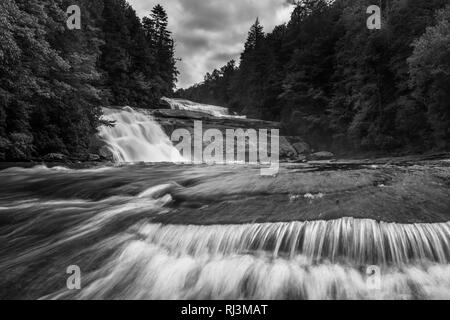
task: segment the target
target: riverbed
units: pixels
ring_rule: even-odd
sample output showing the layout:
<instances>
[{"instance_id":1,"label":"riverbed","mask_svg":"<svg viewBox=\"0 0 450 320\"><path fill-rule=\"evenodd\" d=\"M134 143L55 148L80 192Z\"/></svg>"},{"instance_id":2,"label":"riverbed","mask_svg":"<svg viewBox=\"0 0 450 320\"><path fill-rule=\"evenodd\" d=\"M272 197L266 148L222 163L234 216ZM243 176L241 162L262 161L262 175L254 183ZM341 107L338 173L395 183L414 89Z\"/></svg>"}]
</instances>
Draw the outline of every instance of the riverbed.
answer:
<instances>
[{"instance_id":1,"label":"riverbed","mask_svg":"<svg viewBox=\"0 0 450 320\"><path fill-rule=\"evenodd\" d=\"M450 298L450 162L446 160L399 162L391 161L374 162L348 161L282 165L279 174L273 177L261 176L259 166L227 165L125 164L73 169L61 166L11 167L0 172L0 298L43 299L357 299L381 299ZM81 290L69 290L66 285L68 266L79 266L82 274ZM374 290L367 285L366 268L376 265L382 270L380 289Z\"/></svg>"}]
</instances>

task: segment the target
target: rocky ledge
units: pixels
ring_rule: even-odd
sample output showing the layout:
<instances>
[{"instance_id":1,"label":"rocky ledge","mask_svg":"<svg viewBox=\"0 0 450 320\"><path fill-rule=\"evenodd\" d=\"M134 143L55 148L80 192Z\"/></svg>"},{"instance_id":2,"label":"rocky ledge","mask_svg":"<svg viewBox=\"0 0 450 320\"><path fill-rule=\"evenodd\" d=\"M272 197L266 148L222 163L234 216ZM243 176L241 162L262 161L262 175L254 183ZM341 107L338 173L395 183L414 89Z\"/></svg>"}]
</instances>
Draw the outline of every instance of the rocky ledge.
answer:
<instances>
[{"instance_id":1,"label":"rocky ledge","mask_svg":"<svg viewBox=\"0 0 450 320\"><path fill-rule=\"evenodd\" d=\"M240 129L246 130L251 129L259 130L266 129L266 130L279 129L282 133L281 124L277 122L266 121L233 116L225 117L218 117L204 113L195 111L164 109L140 109L139 111L147 114L159 123L169 138L176 129L185 129L194 134L194 125L196 121L202 121L202 126L204 131L211 129L217 129L225 134L227 129L231 129L235 130ZM283 162L291 162L296 163L319 160L332 160L335 158L333 154L328 152L321 152L315 153L310 146L300 137L280 136L280 160ZM107 147L101 139L97 137L92 137L89 155L82 156L81 160L78 156L78 161L100 162L113 161L113 156ZM45 157L44 161L55 162L60 162L69 161L69 159L63 155L55 154L50 154Z\"/></svg>"},{"instance_id":2,"label":"rocky ledge","mask_svg":"<svg viewBox=\"0 0 450 320\"><path fill-rule=\"evenodd\" d=\"M146 112L155 119L162 127L169 137L177 129L183 128L193 133L195 121L202 121L204 130L213 129L218 129L224 133L228 129L245 129L243 130L253 129L257 130L264 129L270 130L275 129L281 129L281 124L278 122L273 122L254 119L249 119L237 117L216 117L212 115L194 111L163 109L149 110ZM280 136L280 160L286 162L303 162L309 160L330 160L334 159L334 155L329 152L322 152L314 153L310 146L300 137Z\"/></svg>"}]
</instances>

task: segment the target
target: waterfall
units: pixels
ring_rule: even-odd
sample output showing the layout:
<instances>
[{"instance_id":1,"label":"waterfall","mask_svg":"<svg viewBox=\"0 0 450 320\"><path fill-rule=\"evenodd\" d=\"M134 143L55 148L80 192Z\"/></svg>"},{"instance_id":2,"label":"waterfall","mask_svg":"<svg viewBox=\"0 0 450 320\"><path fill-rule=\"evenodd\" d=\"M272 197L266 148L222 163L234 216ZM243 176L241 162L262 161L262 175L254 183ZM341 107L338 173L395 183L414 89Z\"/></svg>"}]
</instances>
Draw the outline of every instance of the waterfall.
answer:
<instances>
[{"instance_id":1,"label":"waterfall","mask_svg":"<svg viewBox=\"0 0 450 320\"><path fill-rule=\"evenodd\" d=\"M119 110L104 108L104 119L115 122L114 127L109 127L105 126L101 127L99 135L107 144L114 156L116 162L124 163L147 162L182 162L183 158L159 125L156 121L152 120L150 116L134 110L130 106Z\"/></svg>"},{"instance_id":2,"label":"waterfall","mask_svg":"<svg viewBox=\"0 0 450 320\"><path fill-rule=\"evenodd\" d=\"M344 217L333 220L270 222L263 223L229 224L190 224L189 215L207 216L207 206L193 210L182 204L183 197L199 197L202 179L211 179L217 172L214 167L185 168L177 165L165 164L154 166L123 166L77 170L71 169L38 167L27 169L12 168L0 172L1 184L0 212L5 222L0 227L0 276L0 287L9 289L0 292L0 299L28 296L46 299L339 299L450 299L450 222L408 224ZM67 290L60 277L70 265L78 265L83 274L81 290ZM235 199L216 197L224 206ZM376 282L369 281L370 270L376 270ZM229 186L224 180L222 188ZM215 178L223 180L224 174Z\"/></svg>"},{"instance_id":3,"label":"waterfall","mask_svg":"<svg viewBox=\"0 0 450 320\"><path fill-rule=\"evenodd\" d=\"M229 109L223 107L217 106L198 103L187 100L177 99L161 98L165 101L170 105L172 110L179 110L199 112L211 115L216 117L223 118L238 118L245 119L245 116L240 116L230 115Z\"/></svg>"},{"instance_id":4,"label":"waterfall","mask_svg":"<svg viewBox=\"0 0 450 320\"><path fill-rule=\"evenodd\" d=\"M344 218L332 221L200 226L168 225L145 223L135 227L132 234L128 235L120 250L99 270L89 275L89 281L80 292L72 293L65 290L43 298L48 299L102 299L106 298L123 299L282 299L448 299L450 295L450 252L449 247L450 223L406 225L381 223L371 220ZM379 284L374 288L369 281L367 270L374 266L380 269Z\"/></svg>"},{"instance_id":5,"label":"waterfall","mask_svg":"<svg viewBox=\"0 0 450 320\"><path fill-rule=\"evenodd\" d=\"M208 255L227 255L263 252L275 258L295 259L299 254L314 262L329 261L333 263L350 263L354 265L394 265L398 266L416 263L433 262L445 264L450 262L450 223L434 224L419 224L411 225L377 222L373 220L363 219L343 218L338 220L322 221L256 224L223 226L187 226L165 225L148 225L142 232L150 242L174 252L196 256Z\"/></svg>"}]
</instances>

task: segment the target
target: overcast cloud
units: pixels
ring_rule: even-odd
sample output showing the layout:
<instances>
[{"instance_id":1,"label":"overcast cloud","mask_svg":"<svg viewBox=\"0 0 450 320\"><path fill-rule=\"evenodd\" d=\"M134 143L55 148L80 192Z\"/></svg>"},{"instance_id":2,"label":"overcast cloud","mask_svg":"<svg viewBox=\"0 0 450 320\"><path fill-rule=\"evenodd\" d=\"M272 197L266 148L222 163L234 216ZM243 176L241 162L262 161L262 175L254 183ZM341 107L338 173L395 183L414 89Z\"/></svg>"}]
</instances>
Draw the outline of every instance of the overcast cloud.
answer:
<instances>
[{"instance_id":1,"label":"overcast cloud","mask_svg":"<svg viewBox=\"0 0 450 320\"><path fill-rule=\"evenodd\" d=\"M183 60L177 64L180 72L178 87L187 87L202 81L205 73L222 66L232 59L238 60L250 27L258 16L266 32L270 32L277 25L288 21L294 7L285 0L160 0L128 0L140 17L148 15L153 7L160 2L169 14L169 26L176 42L176 55Z\"/></svg>"}]
</instances>

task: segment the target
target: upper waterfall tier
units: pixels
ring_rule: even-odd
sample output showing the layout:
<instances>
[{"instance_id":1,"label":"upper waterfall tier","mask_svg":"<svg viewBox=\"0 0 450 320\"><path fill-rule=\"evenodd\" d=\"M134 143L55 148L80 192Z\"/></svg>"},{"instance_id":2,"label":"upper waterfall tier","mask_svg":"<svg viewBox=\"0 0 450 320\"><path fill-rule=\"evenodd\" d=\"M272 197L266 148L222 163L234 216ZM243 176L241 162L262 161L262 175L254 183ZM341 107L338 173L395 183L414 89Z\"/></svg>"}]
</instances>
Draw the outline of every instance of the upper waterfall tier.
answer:
<instances>
[{"instance_id":1,"label":"upper waterfall tier","mask_svg":"<svg viewBox=\"0 0 450 320\"><path fill-rule=\"evenodd\" d=\"M162 100L168 103L172 110L193 111L211 115L216 117L223 118L241 118L245 119L245 116L239 116L231 115L228 108L212 105L198 103L187 100L179 99L172 99L164 97Z\"/></svg>"}]
</instances>

